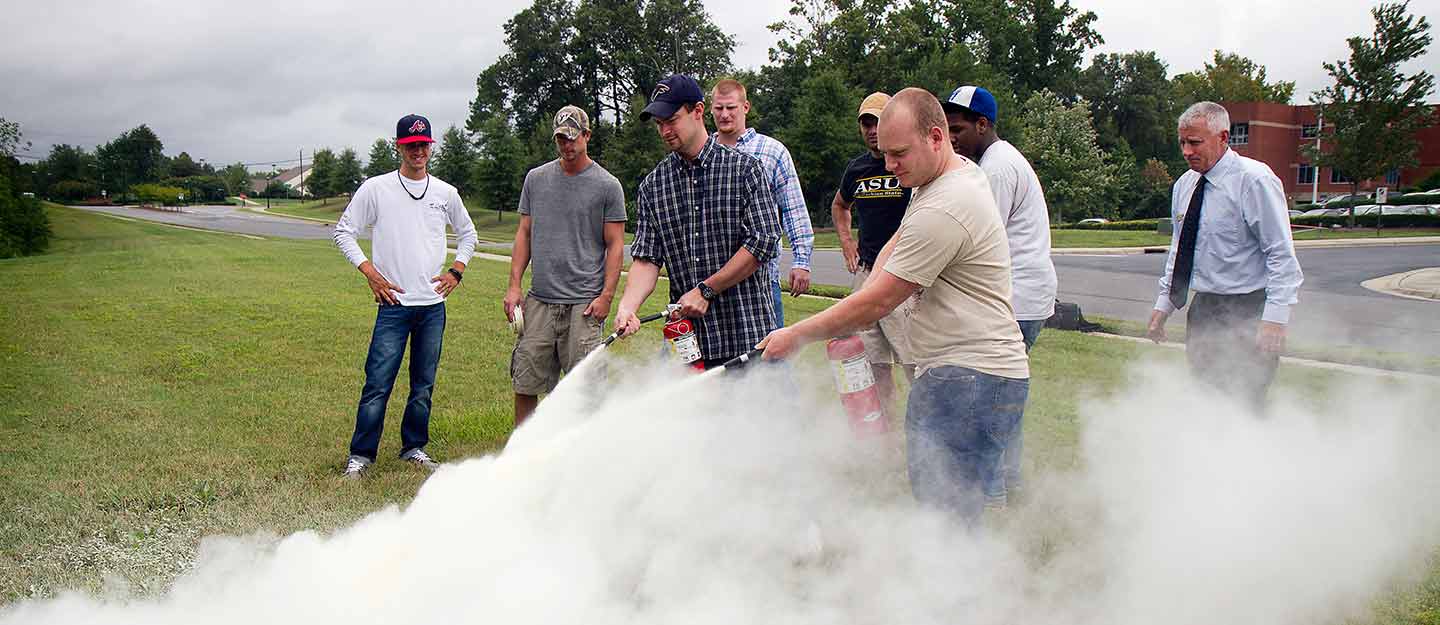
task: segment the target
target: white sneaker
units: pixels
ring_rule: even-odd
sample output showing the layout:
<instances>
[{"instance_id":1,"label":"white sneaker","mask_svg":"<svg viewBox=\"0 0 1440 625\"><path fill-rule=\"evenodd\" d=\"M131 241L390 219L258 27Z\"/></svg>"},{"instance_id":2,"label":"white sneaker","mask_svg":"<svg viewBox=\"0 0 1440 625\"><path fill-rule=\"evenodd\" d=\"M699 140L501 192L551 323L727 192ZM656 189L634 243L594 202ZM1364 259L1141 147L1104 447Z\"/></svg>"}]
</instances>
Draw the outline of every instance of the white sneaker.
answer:
<instances>
[{"instance_id":1,"label":"white sneaker","mask_svg":"<svg viewBox=\"0 0 1440 625\"><path fill-rule=\"evenodd\" d=\"M363 477L372 463L369 459L362 457L353 455L348 458L346 466L342 474L342 478L350 480L358 480Z\"/></svg>"},{"instance_id":2,"label":"white sneaker","mask_svg":"<svg viewBox=\"0 0 1440 625\"><path fill-rule=\"evenodd\" d=\"M409 451L402 455L401 459L419 467L426 469L433 472L440 467L440 463L435 461L425 453L423 449L417 448Z\"/></svg>"}]
</instances>

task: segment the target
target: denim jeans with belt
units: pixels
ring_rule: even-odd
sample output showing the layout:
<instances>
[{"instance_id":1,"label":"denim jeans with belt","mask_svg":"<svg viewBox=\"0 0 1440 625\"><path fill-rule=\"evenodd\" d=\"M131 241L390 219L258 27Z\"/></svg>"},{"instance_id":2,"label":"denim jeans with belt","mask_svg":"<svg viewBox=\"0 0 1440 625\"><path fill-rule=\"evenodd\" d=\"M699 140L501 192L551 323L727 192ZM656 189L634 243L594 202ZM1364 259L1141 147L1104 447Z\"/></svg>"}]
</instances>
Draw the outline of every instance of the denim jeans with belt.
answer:
<instances>
[{"instance_id":1,"label":"denim jeans with belt","mask_svg":"<svg viewBox=\"0 0 1440 625\"><path fill-rule=\"evenodd\" d=\"M906 421L908 468L912 490L917 501L949 511L971 525L978 521L987 499L1004 501L1005 493L1002 459L1004 451L1018 433L1018 426L1028 394L1029 379L1005 378L958 366L942 365L928 369L915 380L910 393Z\"/></svg>"},{"instance_id":2,"label":"denim jeans with belt","mask_svg":"<svg viewBox=\"0 0 1440 625\"><path fill-rule=\"evenodd\" d=\"M412 449L422 448L427 444L432 392L441 351L446 318L445 303L423 306L379 305L365 366L366 378L356 414L356 425L350 446L350 454L374 460L377 454L387 404L404 354L407 340L410 344L410 390L401 425L402 455Z\"/></svg>"}]
</instances>

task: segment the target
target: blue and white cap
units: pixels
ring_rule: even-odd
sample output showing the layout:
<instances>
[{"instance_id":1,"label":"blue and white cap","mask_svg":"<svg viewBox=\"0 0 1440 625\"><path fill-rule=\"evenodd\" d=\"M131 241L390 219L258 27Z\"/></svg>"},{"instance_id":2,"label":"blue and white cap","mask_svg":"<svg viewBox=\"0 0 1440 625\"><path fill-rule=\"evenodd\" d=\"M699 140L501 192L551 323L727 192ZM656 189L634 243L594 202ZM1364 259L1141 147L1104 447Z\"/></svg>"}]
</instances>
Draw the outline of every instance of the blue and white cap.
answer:
<instances>
[{"instance_id":1,"label":"blue and white cap","mask_svg":"<svg viewBox=\"0 0 1440 625\"><path fill-rule=\"evenodd\" d=\"M946 101L942 103L947 112L952 112L959 108L966 109L987 118L993 126L997 121L998 109L995 98L989 91L981 87L967 85L955 89Z\"/></svg>"}]
</instances>

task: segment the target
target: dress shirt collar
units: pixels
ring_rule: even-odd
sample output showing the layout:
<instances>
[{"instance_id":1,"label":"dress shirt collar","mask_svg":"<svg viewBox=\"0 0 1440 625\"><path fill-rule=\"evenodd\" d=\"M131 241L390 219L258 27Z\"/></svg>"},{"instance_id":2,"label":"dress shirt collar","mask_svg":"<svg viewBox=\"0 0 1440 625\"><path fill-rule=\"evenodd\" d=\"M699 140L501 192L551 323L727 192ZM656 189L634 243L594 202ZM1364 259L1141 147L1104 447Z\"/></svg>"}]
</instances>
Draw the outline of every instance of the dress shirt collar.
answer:
<instances>
[{"instance_id":1,"label":"dress shirt collar","mask_svg":"<svg viewBox=\"0 0 1440 625\"><path fill-rule=\"evenodd\" d=\"M1201 176L1205 178L1209 184L1213 185L1220 182L1231 173L1235 171L1238 164L1238 156L1233 149L1227 147L1224 153L1208 171L1201 173Z\"/></svg>"}]
</instances>

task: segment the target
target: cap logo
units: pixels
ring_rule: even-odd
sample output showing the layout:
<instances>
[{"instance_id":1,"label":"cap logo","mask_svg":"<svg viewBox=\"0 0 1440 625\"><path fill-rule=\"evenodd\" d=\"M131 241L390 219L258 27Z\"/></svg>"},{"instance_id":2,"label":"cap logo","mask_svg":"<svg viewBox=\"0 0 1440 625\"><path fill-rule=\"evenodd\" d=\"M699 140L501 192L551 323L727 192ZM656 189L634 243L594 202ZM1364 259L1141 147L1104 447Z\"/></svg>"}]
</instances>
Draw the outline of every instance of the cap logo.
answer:
<instances>
[{"instance_id":1,"label":"cap logo","mask_svg":"<svg viewBox=\"0 0 1440 625\"><path fill-rule=\"evenodd\" d=\"M670 90L669 85L663 83L659 83L656 87L651 96L651 101L658 99L662 95L667 94Z\"/></svg>"},{"instance_id":2,"label":"cap logo","mask_svg":"<svg viewBox=\"0 0 1440 625\"><path fill-rule=\"evenodd\" d=\"M416 119L409 128L407 132L414 133L423 133L426 129L426 125L423 120Z\"/></svg>"}]
</instances>

